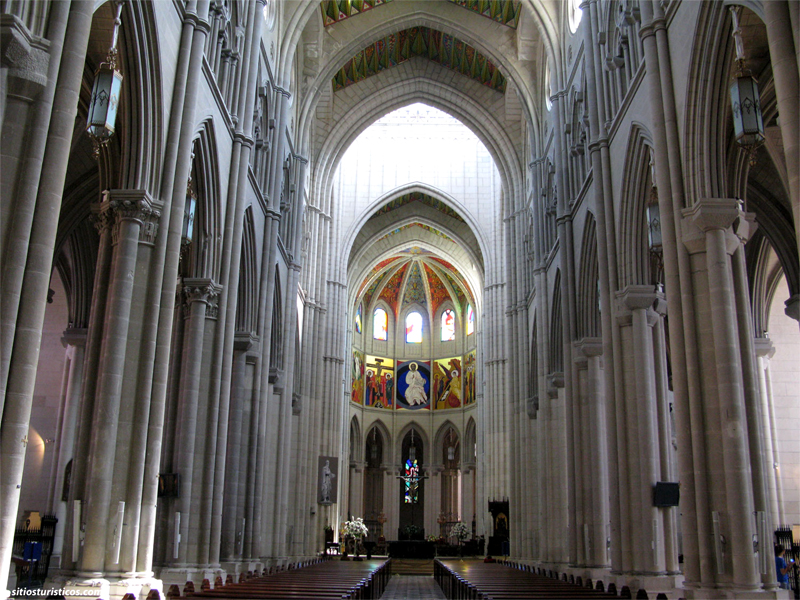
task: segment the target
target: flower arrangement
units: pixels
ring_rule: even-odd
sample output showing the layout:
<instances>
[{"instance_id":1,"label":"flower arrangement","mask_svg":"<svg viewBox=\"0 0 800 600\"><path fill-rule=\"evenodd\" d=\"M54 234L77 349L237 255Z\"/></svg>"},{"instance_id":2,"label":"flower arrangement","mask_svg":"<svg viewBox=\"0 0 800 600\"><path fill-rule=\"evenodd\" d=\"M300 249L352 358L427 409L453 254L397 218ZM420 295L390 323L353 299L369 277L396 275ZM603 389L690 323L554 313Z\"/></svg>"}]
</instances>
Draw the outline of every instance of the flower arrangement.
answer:
<instances>
[{"instance_id":1,"label":"flower arrangement","mask_svg":"<svg viewBox=\"0 0 800 600\"><path fill-rule=\"evenodd\" d=\"M436 542L438 539L436 535L432 534L431 534L427 536L427 541L430 542Z\"/></svg>"},{"instance_id":2,"label":"flower arrangement","mask_svg":"<svg viewBox=\"0 0 800 600\"><path fill-rule=\"evenodd\" d=\"M351 517L352 521L346 521L344 525L344 530L346 534L351 536L358 540L368 534L368 529L361 518Z\"/></svg>"},{"instance_id":3,"label":"flower arrangement","mask_svg":"<svg viewBox=\"0 0 800 600\"><path fill-rule=\"evenodd\" d=\"M457 522L451 527L450 535L457 538L459 542L464 541L469 535L469 530L467 526L462 522Z\"/></svg>"}]
</instances>

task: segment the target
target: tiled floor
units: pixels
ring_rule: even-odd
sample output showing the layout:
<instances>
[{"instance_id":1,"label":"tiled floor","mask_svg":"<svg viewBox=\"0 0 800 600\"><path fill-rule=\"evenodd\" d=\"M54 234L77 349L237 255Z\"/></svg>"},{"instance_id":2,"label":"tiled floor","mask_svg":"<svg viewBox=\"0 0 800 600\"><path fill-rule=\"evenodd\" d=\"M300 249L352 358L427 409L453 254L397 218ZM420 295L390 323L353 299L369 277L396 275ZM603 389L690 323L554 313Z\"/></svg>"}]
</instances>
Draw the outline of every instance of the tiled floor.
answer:
<instances>
[{"instance_id":1,"label":"tiled floor","mask_svg":"<svg viewBox=\"0 0 800 600\"><path fill-rule=\"evenodd\" d=\"M381 597L381 600L437 600L446 598L432 576L411 576L393 575L388 584L386 589Z\"/></svg>"}]
</instances>

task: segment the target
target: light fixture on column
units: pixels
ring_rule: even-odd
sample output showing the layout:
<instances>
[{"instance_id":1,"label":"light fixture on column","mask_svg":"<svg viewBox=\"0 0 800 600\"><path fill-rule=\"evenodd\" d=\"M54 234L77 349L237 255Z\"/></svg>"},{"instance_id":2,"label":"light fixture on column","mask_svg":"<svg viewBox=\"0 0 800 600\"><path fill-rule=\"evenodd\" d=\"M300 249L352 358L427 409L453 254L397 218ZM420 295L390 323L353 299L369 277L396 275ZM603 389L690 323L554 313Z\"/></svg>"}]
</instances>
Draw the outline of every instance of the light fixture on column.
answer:
<instances>
[{"instance_id":1,"label":"light fixture on column","mask_svg":"<svg viewBox=\"0 0 800 600\"><path fill-rule=\"evenodd\" d=\"M651 159L650 163L651 173L651 189L646 209L649 254L650 258L651 281L658 292L661 285L663 269L663 246L660 213L658 201L658 191L656 186L655 167L654 158L651 151Z\"/></svg>"},{"instance_id":2,"label":"light fixture on column","mask_svg":"<svg viewBox=\"0 0 800 600\"><path fill-rule=\"evenodd\" d=\"M455 449L453 446L449 446L447 450L447 457L449 461L453 461L455 458Z\"/></svg>"},{"instance_id":3,"label":"light fixture on column","mask_svg":"<svg viewBox=\"0 0 800 600\"><path fill-rule=\"evenodd\" d=\"M764 129L757 82L745 65L745 60L742 34L738 21L736 7L730 6L736 54L736 64L737 70L730 85L730 93L732 106L735 136L737 143L748 152L751 167L756 162L755 151L765 142Z\"/></svg>"},{"instance_id":4,"label":"light fixture on column","mask_svg":"<svg viewBox=\"0 0 800 600\"><path fill-rule=\"evenodd\" d=\"M194 188L191 176L190 175L186 189L186 197L184 211L184 216L182 228L181 249L180 257L182 259L192 242L197 201L197 195Z\"/></svg>"},{"instance_id":5,"label":"light fixture on column","mask_svg":"<svg viewBox=\"0 0 800 600\"><path fill-rule=\"evenodd\" d=\"M120 100L120 93L123 76L117 68L117 58L118 54L117 41L121 20L122 2L117 2L111 45L107 54L106 61L101 63L95 73L95 78L89 105L86 131L92 139L94 149L93 154L95 158L99 158L100 147L106 145L115 132L115 122Z\"/></svg>"}]
</instances>

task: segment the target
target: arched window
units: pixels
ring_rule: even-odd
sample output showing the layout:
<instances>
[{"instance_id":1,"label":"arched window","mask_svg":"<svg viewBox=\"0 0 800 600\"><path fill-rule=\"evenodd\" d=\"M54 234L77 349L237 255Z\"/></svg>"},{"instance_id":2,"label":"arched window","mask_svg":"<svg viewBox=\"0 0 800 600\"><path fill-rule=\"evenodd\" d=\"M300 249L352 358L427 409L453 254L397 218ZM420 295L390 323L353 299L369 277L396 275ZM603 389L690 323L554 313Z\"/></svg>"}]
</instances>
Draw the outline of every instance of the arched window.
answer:
<instances>
[{"instance_id":1,"label":"arched window","mask_svg":"<svg viewBox=\"0 0 800 600\"><path fill-rule=\"evenodd\" d=\"M412 312L407 315L406 320L406 343L422 343L423 327L423 320L421 314L417 312Z\"/></svg>"},{"instance_id":2,"label":"arched window","mask_svg":"<svg viewBox=\"0 0 800 600\"><path fill-rule=\"evenodd\" d=\"M419 499L419 466L417 460L410 458L406 460L404 472L405 493L404 498L405 503L410 504L416 504Z\"/></svg>"},{"instance_id":3,"label":"arched window","mask_svg":"<svg viewBox=\"0 0 800 600\"><path fill-rule=\"evenodd\" d=\"M385 310L381 308L377 308L374 312L373 319L373 337L377 340L387 340L388 336L388 316Z\"/></svg>"},{"instance_id":4,"label":"arched window","mask_svg":"<svg viewBox=\"0 0 800 600\"><path fill-rule=\"evenodd\" d=\"M359 305L356 315L355 320L355 328L357 333L362 333L362 307L363 306Z\"/></svg>"},{"instance_id":5,"label":"arched window","mask_svg":"<svg viewBox=\"0 0 800 600\"><path fill-rule=\"evenodd\" d=\"M441 341L451 341L455 340L455 311L447 309L442 313L441 324Z\"/></svg>"},{"instance_id":6,"label":"arched window","mask_svg":"<svg viewBox=\"0 0 800 600\"><path fill-rule=\"evenodd\" d=\"M568 9L569 13L569 26L572 33L576 32L580 23L582 15L582 10L580 7L582 0L569 0L569 5Z\"/></svg>"},{"instance_id":7,"label":"arched window","mask_svg":"<svg viewBox=\"0 0 800 600\"><path fill-rule=\"evenodd\" d=\"M467 335L471 335L474 331L474 312L472 306L468 303L467 310L467 320L466 331Z\"/></svg>"}]
</instances>

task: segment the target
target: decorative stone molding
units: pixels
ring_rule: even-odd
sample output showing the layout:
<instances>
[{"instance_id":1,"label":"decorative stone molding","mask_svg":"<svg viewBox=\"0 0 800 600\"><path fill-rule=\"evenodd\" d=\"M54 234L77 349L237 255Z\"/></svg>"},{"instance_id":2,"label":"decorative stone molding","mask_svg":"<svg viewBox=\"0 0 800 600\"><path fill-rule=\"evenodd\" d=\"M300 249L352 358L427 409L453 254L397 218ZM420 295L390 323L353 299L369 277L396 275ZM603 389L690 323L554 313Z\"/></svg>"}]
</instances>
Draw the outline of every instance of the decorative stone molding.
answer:
<instances>
[{"instance_id":1,"label":"decorative stone molding","mask_svg":"<svg viewBox=\"0 0 800 600\"><path fill-rule=\"evenodd\" d=\"M740 244L746 242L753 234L757 227L753 213L744 213L740 200L727 198L710 198L700 200L693 206L682 211L682 241L691 255L706 251L706 234L715 230L721 230L725 232L726 250L728 254L733 254Z\"/></svg>"},{"instance_id":2,"label":"decorative stone molding","mask_svg":"<svg viewBox=\"0 0 800 600\"><path fill-rule=\"evenodd\" d=\"M763 357L772 358L774 355L776 350L774 345L772 341L768 338L762 338L758 337L754 339L754 347L757 357Z\"/></svg>"},{"instance_id":3,"label":"decorative stone molding","mask_svg":"<svg viewBox=\"0 0 800 600\"><path fill-rule=\"evenodd\" d=\"M639 310L644 309L647 314L647 319L648 325L652 326L663 312L666 301L663 292L657 291L653 285L631 285L616 293L618 305L617 308L617 320L619 324L625 326L631 324L631 316L634 310Z\"/></svg>"},{"instance_id":4,"label":"decorative stone molding","mask_svg":"<svg viewBox=\"0 0 800 600\"><path fill-rule=\"evenodd\" d=\"M796 294L785 301L785 307L784 311L786 315L795 320L800 321L800 294Z\"/></svg>"},{"instance_id":5,"label":"decorative stone molding","mask_svg":"<svg viewBox=\"0 0 800 600\"><path fill-rule=\"evenodd\" d=\"M65 349L69 346L74 346L85 347L87 338L88 330L87 328L68 328L63 333L61 340L62 345Z\"/></svg>"},{"instance_id":6,"label":"decorative stone molding","mask_svg":"<svg viewBox=\"0 0 800 600\"><path fill-rule=\"evenodd\" d=\"M107 190L103 193L104 199L95 210L95 224L101 234L106 228L111 228L113 246L119 242L119 225L126 220L138 222L139 226L139 242L150 245L154 244L158 232L158 228L163 202L153 200L145 190Z\"/></svg>"},{"instance_id":7,"label":"decorative stone molding","mask_svg":"<svg viewBox=\"0 0 800 600\"><path fill-rule=\"evenodd\" d=\"M184 312L186 317L190 315L191 304L195 302L201 302L206 304L205 315L211 318L216 318L217 304L218 297L222 290L222 286L216 284L213 280L206 278L183 278L183 284Z\"/></svg>"},{"instance_id":8,"label":"decorative stone molding","mask_svg":"<svg viewBox=\"0 0 800 600\"><path fill-rule=\"evenodd\" d=\"M48 70L50 58L48 41L32 36L25 25L17 16L10 14L1 14L0 19L0 47L3 51L0 55L0 62L3 68L8 68L8 94L28 102L35 101L48 82Z\"/></svg>"},{"instance_id":9,"label":"decorative stone molding","mask_svg":"<svg viewBox=\"0 0 800 600\"><path fill-rule=\"evenodd\" d=\"M558 396L558 389L566 387L565 386L564 372L555 372L547 375L547 389L548 397L555 400Z\"/></svg>"},{"instance_id":10,"label":"decorative stone molding","mask_svg":"<svg viewBox=\"0 0 800 600\"><path fill-rule=\"evenodd\" d=\"M236 332L234 335L234 351L243 352L249 351L258 340L258 338L254 332Z\"/></svg>"},{"instance_id":11,"label":"decorative stone molding","mask_svg":"<svg viewBox=\"0 0 800 600\"><path fill-rule=\"evenodd\" d=\"M526 400L526 408L528 417L533 420L537 419L537 415L539 408L539 399L538 395L534 395Z\"/></svg>"}]
</instances>

